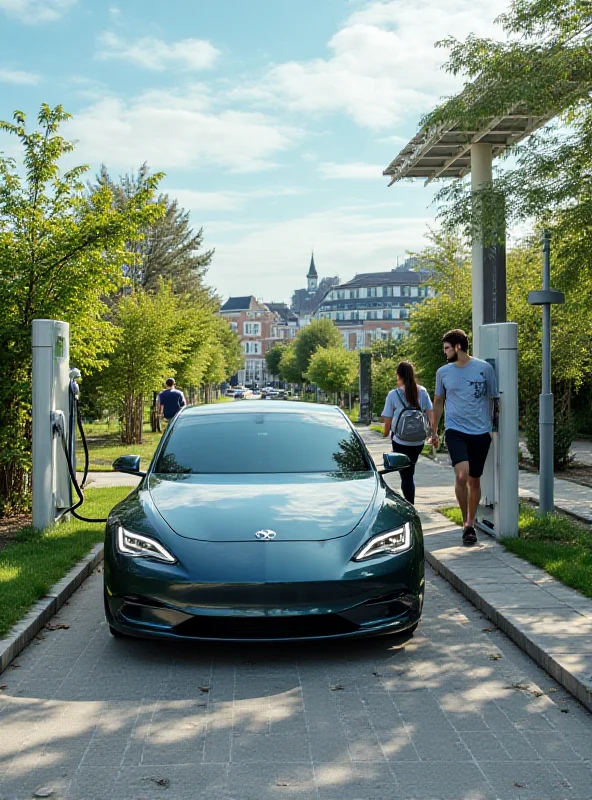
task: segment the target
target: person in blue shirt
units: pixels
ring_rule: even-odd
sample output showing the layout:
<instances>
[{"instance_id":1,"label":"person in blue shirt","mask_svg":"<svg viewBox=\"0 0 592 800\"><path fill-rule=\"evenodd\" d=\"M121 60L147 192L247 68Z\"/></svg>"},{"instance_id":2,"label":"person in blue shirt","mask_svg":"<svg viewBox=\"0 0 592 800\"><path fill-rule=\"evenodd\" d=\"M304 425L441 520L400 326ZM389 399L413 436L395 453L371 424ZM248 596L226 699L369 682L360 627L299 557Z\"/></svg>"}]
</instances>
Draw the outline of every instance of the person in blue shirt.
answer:
<instances>
[{"instance_id":1,"label":"person in blue shirt","mask_svg":"<svg viewBox=\"0 0 592 800\"><path fill-rule=\"evenodd\" d=\"M455 329L445 334L442 340L444 353L447 363L437 371L434 404L434 431L438 430L438 423L445 409L445 438L449 454L456 473L455 494L463 516L463 545L476 544L475 517L481 496L480 480L492 440L493 402L499 398L496 374L490 363L468 355L468 339L463 330ZM435 434L431 439L436 447L439 439Z\"/></svg>"},{"instance_id":2,"label":"person in blue shirt","mask_svg":"<svg viewBox=\"0 0 592 800\"><path fill-rule=\"evenodd\" d=\"M160 393L158 398L160 413L164 418L167 424L173 419L180 410L186 405L186 401L182 391L176 388L174 378L168 378L165 383L167 388Z\"/></svg>"},{"instance_id":3,"label":"person in blue shirt","mask_svg":"<svg viewBox=\"0 0 592 800\"><path fill-rule=\"evenodd\" d=\"M405 442L398 438L394 429L398 418L402 411L409 408L421 410L426 416L433 430L437 430L433 425L432 404L427 390L417 383L413 365L407 361L401 361L398 366L396 372L396 381L397 387L388 393L382 413L383 425L383 437L391 436L392 450L407 455L411 462L410 466L400 471L401 487L403 495L408 502L413 504L415 499L415 489L414 476L416 464L425 444L425 437L415 442Z\"/></svg>"}]
</instances>

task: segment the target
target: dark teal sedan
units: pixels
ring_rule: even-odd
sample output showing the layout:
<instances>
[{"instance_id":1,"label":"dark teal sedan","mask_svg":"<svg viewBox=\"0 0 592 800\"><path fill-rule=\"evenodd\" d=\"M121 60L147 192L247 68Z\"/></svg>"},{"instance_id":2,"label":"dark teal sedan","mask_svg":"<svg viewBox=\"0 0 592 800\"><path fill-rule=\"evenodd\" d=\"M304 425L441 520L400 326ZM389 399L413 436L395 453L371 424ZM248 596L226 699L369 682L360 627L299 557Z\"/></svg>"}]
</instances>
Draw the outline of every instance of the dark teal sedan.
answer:
<instances>
[{"instance_id":1,"label":"dark teal sedan","mask_svg":"<svg viewBox=\"0 0 592 800\"><path fill-rule=\"evenodd\" d=\"M139 456L122 456L113 468L143 476L139 486L110 513L106 528L104 580L106 617L113 635L204 640L263 641L355 637L415 630L421 616L424 588L423 538L417 512L383 482L382 472L400 469L408 462L404 455L384 454L385 470L377 471L359 434L339 408L287 401L281 404L221 404L183 409L169 426L146 473L139 473Z\"/></svg>"}]
</instances>

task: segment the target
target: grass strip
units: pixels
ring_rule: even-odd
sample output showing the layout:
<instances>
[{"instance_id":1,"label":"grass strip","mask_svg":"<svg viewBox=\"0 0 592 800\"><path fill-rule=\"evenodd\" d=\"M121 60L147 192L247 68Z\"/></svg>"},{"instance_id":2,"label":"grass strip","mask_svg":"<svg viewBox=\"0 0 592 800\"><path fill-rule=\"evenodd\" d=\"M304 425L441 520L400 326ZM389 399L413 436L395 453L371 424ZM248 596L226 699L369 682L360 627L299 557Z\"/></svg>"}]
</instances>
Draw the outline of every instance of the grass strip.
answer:
<instances>
[{"instance_id":1,"label":"grass strip","mask_svg":"<svg viewBox=\"0 0 592 800\"><path fill-rule=\"evenodd\" d=\"M35 602L45 596L51 587L64 577L70 569L104 538L104 523L87 523L77 520L59 524L42 532L35 531L30 525L16 532L16 540L0 553L0 637L5 636L12 626L19 621ZM85 503L80 512L91 517L106 517L113 506L125 497L131 490L130 486L92 489L87 489Z\"/></svg>"},{"instance_id":2,"label":"grass strip","mask_svg":"<svg viewBox=\"0 0 592 800\"><path fill-rule=\"evenodd\" d=\"M579 591L587 597L592 597L592 529L587 525L578 522L560 513L555 513L544 517L538 516L536 508L523 502L520 506L519 523L519 536L515 538L505 538L498 540L506 549L545 571L564 584ZM449 519L458 525L462 525L460 510L456 507L448 507L439 511Z\"/></svg>"}]
</instances>

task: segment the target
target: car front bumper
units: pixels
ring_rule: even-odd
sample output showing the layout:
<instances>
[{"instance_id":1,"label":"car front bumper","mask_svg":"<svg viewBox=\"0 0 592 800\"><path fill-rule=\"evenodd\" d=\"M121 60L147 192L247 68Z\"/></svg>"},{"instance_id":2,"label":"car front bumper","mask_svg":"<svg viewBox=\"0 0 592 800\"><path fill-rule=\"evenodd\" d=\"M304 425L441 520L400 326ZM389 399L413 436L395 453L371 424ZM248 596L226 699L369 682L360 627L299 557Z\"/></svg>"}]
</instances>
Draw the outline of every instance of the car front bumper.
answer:
<instances>
[{"instance_id":1,"label":"car front bumper","mask_svg":"<svg viewBox=\"0 0 592 800\"><path fill-rule=\"evenodd\" d=\"M341 547L339 540L328 542L254 543L232 544L233 563L221 561L224 545L199 542L199 564L178 563L171 565L122 556L108 539L105 556L105 609L109 624L119 632L133 636L179 640L238 641L290 641L308 639L356 638L403 631L415 625L421 617L424 588L423 552L419 543L404 553L372 560L338 565ZM266 548L265 563L261 563L262 548ZM255 553L259 569L251 561ZM195 543L184 542L185 547L195 547Z\"/></svg>"}]
</instances>

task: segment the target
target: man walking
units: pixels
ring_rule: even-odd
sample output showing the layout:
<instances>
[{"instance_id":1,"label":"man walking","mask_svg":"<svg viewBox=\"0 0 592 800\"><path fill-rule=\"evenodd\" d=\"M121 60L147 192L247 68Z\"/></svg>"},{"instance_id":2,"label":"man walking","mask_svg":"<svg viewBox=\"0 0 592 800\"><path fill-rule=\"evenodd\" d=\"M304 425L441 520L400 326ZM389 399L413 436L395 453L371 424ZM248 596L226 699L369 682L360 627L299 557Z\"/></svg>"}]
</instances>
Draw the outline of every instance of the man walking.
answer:
<instances>
[{"instance_id":1,"label":"man walking","mask_svg":"<svg viewBox=\"0 0 592 800\"><path fill-rule=\"evenodd\" d=\"M176 388L174 379L168 378L165 383L167 388L160 393L158 398L160 415L163 416L167 424L174 418L181 408L186 405L186 401L182 391Z\"/></svg>"},{"instance_id":2,"label":"man walking","mask_svg":"<svg viewBox=\"0 0 592 800\"><path fill-rule=\"evenodd\" d=\"M438 431L438 423L445 408L445 440L456 474L455 493L463 518L463 545L476 544L475 517L481 496L480 480L491 443L492 418L493 414L492 401L499 397L495 371L488 362L468 355L468 339L463 330L453 329L442 337L444 355L448 363L437 371L434 404L434 430ZM436 447L439 439L434 434L433 442Z\"/></svg>"}]
</instances>

